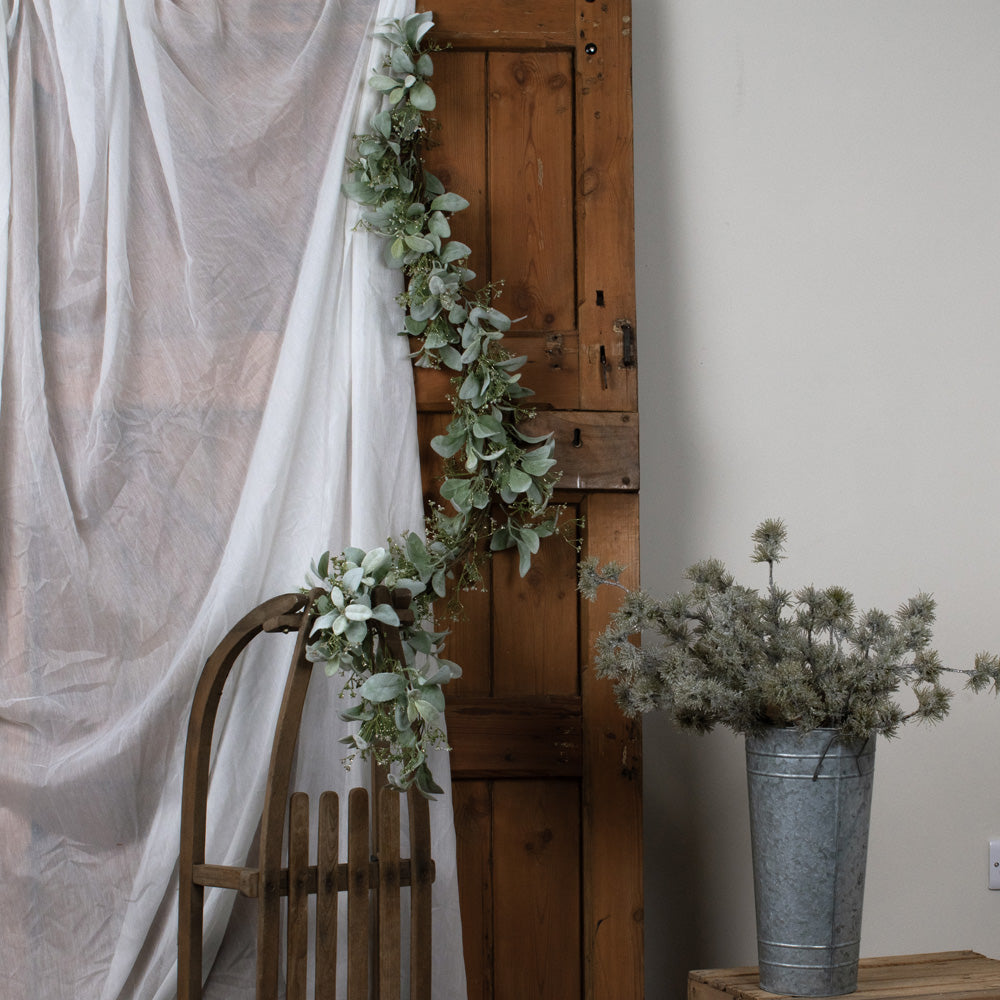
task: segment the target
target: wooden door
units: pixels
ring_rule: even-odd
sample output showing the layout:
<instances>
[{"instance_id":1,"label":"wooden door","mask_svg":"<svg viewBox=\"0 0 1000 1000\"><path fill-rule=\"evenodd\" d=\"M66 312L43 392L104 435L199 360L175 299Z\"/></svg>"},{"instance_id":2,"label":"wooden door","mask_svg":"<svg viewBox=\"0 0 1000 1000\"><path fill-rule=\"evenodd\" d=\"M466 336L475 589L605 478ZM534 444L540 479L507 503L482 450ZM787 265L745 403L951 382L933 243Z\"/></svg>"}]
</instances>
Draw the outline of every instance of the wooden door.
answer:
<instances>
[{"instance_id":1,"label":"wooden door","mask_svg":"<svg viewBox=\"0 0 1000 1000\"><path fill-rule=\"evenodd\" d=\"M470 264L483 280L504 281L499 309L520 320L503 342L514 353L529 356L522 382L536 391L536 428L555 432L562 475L558 497L578 521L581 552L626 563L636 584L638 548L638 444L634 307L629 0L444 0L426 5L435 15L435 39L448 48L434 55L439 145L427 153L428 167L472 205L454 220L455 235L474 250ZM616 708L609 685L592 677L592 646L616 600L582 605L575 590L577 549L549 538L523 580L509 552L494 558L485 589L466 598L467 619L454 626L448 652L466 671L450 688L447 716L451 745L466 962L471 1000L634 1000L642 995L641 806L640 733ZM426 442L447 423L447 374L418 372L418 396L427 483L438 467Z\"/></svg>"}]
</instances>

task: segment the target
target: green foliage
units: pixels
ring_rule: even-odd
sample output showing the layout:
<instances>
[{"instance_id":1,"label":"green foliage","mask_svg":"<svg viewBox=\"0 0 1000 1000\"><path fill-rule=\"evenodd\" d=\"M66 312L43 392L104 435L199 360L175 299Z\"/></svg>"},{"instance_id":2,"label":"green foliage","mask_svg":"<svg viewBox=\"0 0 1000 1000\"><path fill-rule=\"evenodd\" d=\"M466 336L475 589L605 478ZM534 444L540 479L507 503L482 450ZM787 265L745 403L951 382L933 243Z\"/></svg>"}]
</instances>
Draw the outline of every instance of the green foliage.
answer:
<instances>
[{"instance_id":1,"label":"green foliage","mask_svg":"<svg viewBox=\"0 0 1000 1000\"><path fill-rule=\"evenodd\" d=\"M324 556L313 568L313 576L327 592L321 599L310 656L346 679L343 695L357 700L343 715L360 726L346 741L353 757L371 755L394 770L392 780L401 788L415 786L425 795L438 790L425 763L429 749L445 742L436 721L444 707L443 686L459 669L439 656L444 635L425 630L433 599L478 583L480 561L498 550L517 549L521 576L527 573L542 538L555 533L559 510L549 507L556 478L553 438L528 436L519 427L530 414L523 404L532 392L520 383L524 357L512 357L500 344L512 321L494 305L495 290L470 291L469 246L451 238L451 217L469 206L467 200L424 169L421 152L431 124L425 113L434 110L433 61L423 42L433 23L430 13L417 13L385 25L379 35L391 44L386 64L368 82L384 98L367 134L358 136L343 193L364 207L363 226L385 239L385 262L403 276L404 335L415 340L414 363L453 371L452 421L430 445L446 462L440 493L453 512L433 505L425 525L426 542L414 532L368 553L352 548L337 557ZM394 662L373 641L370 621L399 624L392 607L371 605L371 588L379 583L411 590L418 624L402 629L405 663Z\"/></svg>"},{"instance_id":2,"label":"green foliage","mask_svg":"<svg viewBox=\"0 0 1000 1000\"><path fill-rule=\"evenodd\" d=\"M738 584L717 559L697 563L686 572L690 587L663 602L619 584L620 566L599 567L594 559L582 564L579 589L591 600L603 583L626 590L623 602L596 644L597 674L613 679L620 707L630 716L654 710L667 712L679 726L707 732L720 723L739 733L755 733L771 725L837 729L844 739L865 739L877 733L892 737L908 720L940 721L948 712L951 693L940 683L944 671L965 674L971 690L1000 689L1000 657L981 652L972 671L944 668L931 644L936 602L923 592L905 602L893 615L876 609L858 613L851 593L838 585L822 589L809 586L790 594L774 585L774 566L783 556L787 533L781 520L766 520L753 533L752 561L769 564L769 583L764 593ZM631 641L644 632L658 632L661 643L640 647ZM906 712L896 698L906 688L915 705Z\"/></svg>"},{"instance_id":3,"label":"green foliage","mask_svg":"<svg viewBox=\"0 0 1000 1000\"><path fill-rule=\"evenodd\" d=\"M349 750L348 764L357 756L371 756L391 769L389 780L399 788L417 787L424 795L439 792L426 762L430 748L447 745L438 722L444 710L443 685L462 674L459 666L441 656L445 634L427 629L434 593L420 577L433 576L432 563L424 543L412 533L403 542L367 551L351 548L335 558L326 553L312 568L313 579L326 591L315 600L317 616L307 655L311 661L324 663L327 675L338 675L343 681L341 696L355 702L341 714L344 719L358 723L358 730L343 740ZM393 606L372 600L376 586L409 590L416 622L404 625ZM374 621L399 628L403 662L396 661L383 643L377 643L369 623Z\"/></svg>"},{"instance_id":4,"label":"green foliage","mask_svg":"<svg viewBox=\"0 0 1000 1000\"><path fill-rule=\"evenodd\" d=\"M372 87L385 94L385 105L372 120L372 132L358 137L345 193L365 207L364 226L386 240L388 264L403 271L406 290L398 297L405 310L403 334L417 342L413 357L418 365L454 371L453 417L444 433L432 439L431 446L446 462L441 494L455 513L434 512L426 525L434 562L465 583L477 576L473 562L479 540L488 540L488 551L517 548L522 573L526 573L539 539L555 531L556 515L548 509L555 480L554 439L529 437L518 427L531 414L523 405L532 392L520 383L524 357L512 357L500 344L512 321L493 304L494 289L472 292L468 284L476 275L466 267L470 249L451 238L451 217L469 206L467 200L424 169L420 150L430 128L425 112L434 107L432 56L421 47L432 22L428 13L419 13L386 25L382 33L392 47L386 66L369 80Z\"/></svg>"}]
</instances>

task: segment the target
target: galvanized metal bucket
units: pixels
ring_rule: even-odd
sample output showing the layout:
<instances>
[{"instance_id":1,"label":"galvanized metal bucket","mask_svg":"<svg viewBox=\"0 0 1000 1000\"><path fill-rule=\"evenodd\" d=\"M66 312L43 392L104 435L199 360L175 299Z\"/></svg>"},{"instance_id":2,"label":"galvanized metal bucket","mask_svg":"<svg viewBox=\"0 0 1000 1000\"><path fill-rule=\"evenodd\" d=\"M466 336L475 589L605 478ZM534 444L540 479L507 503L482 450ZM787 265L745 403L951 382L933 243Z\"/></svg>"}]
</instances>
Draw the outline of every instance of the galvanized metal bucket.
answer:
<instances>
[{"instance_id":1,"label":"galvanized metal bucket","mask_svg":"<svg viewBox=\"0 0 1000 1000\"><path fill-rule=\"evenodd\" d=\"M834 730L816 730L804 734L794 729L776 727L759 736L746 736L746 747L761 989L774 993L813 997L848 994L857 989L857 973L876 739L854 744L841 743Z\"/></svg>"}]
</instances>

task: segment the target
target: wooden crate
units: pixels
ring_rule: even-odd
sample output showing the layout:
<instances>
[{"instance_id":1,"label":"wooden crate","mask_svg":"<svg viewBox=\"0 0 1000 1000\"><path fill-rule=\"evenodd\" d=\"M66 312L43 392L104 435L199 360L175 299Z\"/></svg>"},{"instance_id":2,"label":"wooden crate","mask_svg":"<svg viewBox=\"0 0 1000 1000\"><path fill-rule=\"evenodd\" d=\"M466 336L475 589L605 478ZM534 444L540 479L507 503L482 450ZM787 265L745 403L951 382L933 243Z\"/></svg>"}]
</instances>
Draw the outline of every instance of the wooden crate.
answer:
<instances>
[{"instance_id":1,"label":"wooden crate","mask_svg":"<svg viewBox=\"0 0 1000 1000\"><path fill-rule=\"evenodd\" d=\"M919 998L936 998L940 1000L1000 1000L1000 962L972 951L949 952L864 959L860 962L858 990L849 996L858 1000L879 1000ZM759 988L756 966L723 970L699 970L689 973L687 1000L722 1000L735 997L741 1000L764 1000L777 996Z\"/></svg>"}]
</instances>

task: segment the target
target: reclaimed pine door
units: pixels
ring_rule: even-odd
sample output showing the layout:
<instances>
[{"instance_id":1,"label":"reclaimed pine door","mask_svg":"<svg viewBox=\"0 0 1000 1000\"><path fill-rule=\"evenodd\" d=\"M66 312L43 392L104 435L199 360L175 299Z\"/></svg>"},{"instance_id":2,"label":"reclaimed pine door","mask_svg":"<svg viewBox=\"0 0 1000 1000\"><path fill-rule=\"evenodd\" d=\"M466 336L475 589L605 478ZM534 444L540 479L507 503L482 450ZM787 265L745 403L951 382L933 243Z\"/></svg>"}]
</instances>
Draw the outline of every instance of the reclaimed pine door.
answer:
<instances>
[{"instance_id":1,"label":"reclaimed pine door","mask_svg":"<svg viewBox=\"0 0 1000 1000\"><path fill-rule=\"evenodd\" d=\"M483 280L504 281L499 307L518 322L503 342L514 353L529 356L522 381L536 392L534 428L555 433L562 478L557 497L577 519L582 553L626 563L634 585L638 574L638 444L634 307L630 0L441 0L419 5L435 12L435 39L446 48L434 55L439 143L427 153L428 167L472 205L454 220L455 235L474 250L470 264ZM453 626L448 655L463 666L464 677L448 686L448 712L469 1000L636 1000L643 995L640 732L617 710L609 684L592 676L592 645L616 599L610 592L597 604L581 603L575 590L577 550L557 539L547 539L524 580L518 576L516 557L504 552L493 560L485 590L465 599L467 619ZM448 375L423 371L418 373L418 401L428 489L439 466L426 443L448 423Z\"/></svg>"}]
</instances>

